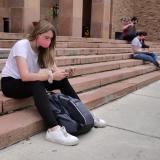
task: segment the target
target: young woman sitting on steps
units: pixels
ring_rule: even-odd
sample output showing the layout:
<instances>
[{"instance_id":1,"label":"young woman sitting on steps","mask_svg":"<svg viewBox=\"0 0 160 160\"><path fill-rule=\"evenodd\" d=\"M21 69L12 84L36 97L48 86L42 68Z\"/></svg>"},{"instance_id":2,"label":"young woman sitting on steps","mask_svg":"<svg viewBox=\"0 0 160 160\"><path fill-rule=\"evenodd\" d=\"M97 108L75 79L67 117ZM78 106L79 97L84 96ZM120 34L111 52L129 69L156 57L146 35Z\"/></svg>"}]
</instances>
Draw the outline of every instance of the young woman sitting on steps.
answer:
<instances>
[{"instance_id":1,"label":"young woman sitting on steps","mask_svg":"<svg viewBox=\"0 0 160 160\"><path fill-rule=\"evenodd\" d=\"M4 67L2 71L2 77L1 81L2 91L5 96L18 99L25 98L33 95L34 102L48 129L46 135L46 139L51 141L57 143L65 145L74 145L78 144L79 140L78 138L66 132L65 128L59 125L56 120L55 115L50 109L50 104L46 90L51 91L55 89L59 89L63 94L68 95L74 98L79 98L75 91L74 91L67 78L68 76L73 74L73 72L68 73L64 70L57 67L54 60L54 55L56 39L56 34L54 26L46 20L41 20L35 27L34 29L27 39L20 40L13 46L11 50L8 58ZM105 127L106 124L104 120L100 119L95 119L95 127Z\"/></svg>"}]
</instances>

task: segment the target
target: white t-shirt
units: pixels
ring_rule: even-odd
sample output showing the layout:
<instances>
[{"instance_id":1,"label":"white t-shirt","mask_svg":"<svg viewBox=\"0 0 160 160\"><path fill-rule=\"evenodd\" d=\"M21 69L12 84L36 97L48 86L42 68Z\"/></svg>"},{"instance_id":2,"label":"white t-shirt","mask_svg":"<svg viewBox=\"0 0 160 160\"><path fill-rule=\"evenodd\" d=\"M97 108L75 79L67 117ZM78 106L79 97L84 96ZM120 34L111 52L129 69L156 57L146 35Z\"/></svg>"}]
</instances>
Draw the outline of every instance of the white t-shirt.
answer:
<instances>
[{"instance_id":1,"label":"white t-shirt","mask_svg":"<svg viewBox=\"0 0 160 160\"><path fill-rule=\"evenodd\" d=\"M17 42L15 44L12 48L10 52L9 56L4 67L2 71L2 77L12 77L16 79L21 79L20 76L18 68L16 62L15 57L19 56L25 58L26 60L29 72L35 73L39 71L40 68L37 62L38 58L38 54L33 51L31 47L30 43L28 39L22 39L24 40L20 40Z\"/></svg>"},{"instance_id":2,"label":"white t-shirt","mask_svg":"<svg viewBox=\"0 0 160 160\"><path fill-rule=\"evenodd\" d=\"M134 46L138 48L142 48L142 45L139 39L137 38L139 37L135 37L132 41L131 44Z\"/></svg>"}]
</instances>

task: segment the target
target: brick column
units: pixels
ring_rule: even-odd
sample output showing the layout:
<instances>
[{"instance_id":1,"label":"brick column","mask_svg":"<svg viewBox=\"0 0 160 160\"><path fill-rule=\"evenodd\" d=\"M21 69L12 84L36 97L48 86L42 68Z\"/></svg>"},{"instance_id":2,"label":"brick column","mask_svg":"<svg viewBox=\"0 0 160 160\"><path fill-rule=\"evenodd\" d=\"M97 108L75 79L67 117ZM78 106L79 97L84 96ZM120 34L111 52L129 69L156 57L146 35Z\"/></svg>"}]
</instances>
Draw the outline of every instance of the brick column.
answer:
<instances>
[{"instance_id":1,"label":"brick column","mask_svg":"<svg viewBox=\"0 0 160 160\"><path fill-rule=\"evenodd\" d=\"M38 21L40 18L40 0L18 0L14 1L8 0L8 5L10 9L11 28L11 32L22 32L29 33L33 26L32 25L33 20L34 21Z\"/></svg>"},{"instance_id":2,"label":"brick column","mask_svg":"<svg viewBox=\"0 0 160 160\"><path fill-rule=\"evenodd\" d=\"M110 17L111 1L112 0L92 0L92 5L91 22L91 37L105 38L109 38L109 31Z\"/></svg>"},{"instance_id":3,"label":"brick column","mask_svg":"<svg viewBox=\"0 0 160 160\"><path fill-rule=\"evenodd\" d=\"M23 19L24 13L23 15L24 0L18 0L14 1L10 0L6 0L7 5L10 10L10 31L15 33L22 32L23 32Z\"/></svg>"},{"instance_id":4,"label":"brick column","mask_svg":"<svg viewBox=\"0 0 160 160\"><path fill-rule=\"evenodd\" d=\"M6 17L10 19L10 14L9 13L10 11L8 7L7 2L6 0L0 0L0 32L3 32L4 28L3 23L3 18Z\"/></svg>"},{"instance_id":5,"label":"brick column","mask_svg":"<svg viewBox=\"0 0 160 160\"><path fill-rule=\"evenodd\" d=\"M59 0L59 4L60 8L58 20L59 31L59 35L64 36L76 36L81 37L82 35L82 14L83 4L83 0Z\"/></svg>"},{"instance_id":6,"label":"brick column","mask_svg":"<svg viewBox=\"0 0 160 160\"><path fill-rule=\"evenodd\" d=\"M83 0L73 0L73 16L72 31L72 36L78 37L82 37L82 17L83 13L82 15L83 7Z\"/></svg>"},{"instance_id":7,"label":"brick column","mask_svg":"<svg viewBox=\"0 0 160 160\"><path fill-rule=\"evenodd\" d=\"M23 24L24 32L26 33L30 32L30 31L33 27L32 22L37 21L41 20L40 19L40 0L24 0L24 13Z\"/></svg>"}]
</instances>

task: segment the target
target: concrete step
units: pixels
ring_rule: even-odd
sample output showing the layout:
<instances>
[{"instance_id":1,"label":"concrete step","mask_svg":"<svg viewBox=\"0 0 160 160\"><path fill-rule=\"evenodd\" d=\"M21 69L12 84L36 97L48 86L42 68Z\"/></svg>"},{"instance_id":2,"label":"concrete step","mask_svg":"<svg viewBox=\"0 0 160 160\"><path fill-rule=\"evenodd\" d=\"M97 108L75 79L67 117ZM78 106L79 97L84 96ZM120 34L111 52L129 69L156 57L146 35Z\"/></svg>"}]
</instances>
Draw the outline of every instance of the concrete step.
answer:
<instances>
[{"instance_id":1,"label":"concrete step","mask_svg":"<svg viewBox=\"0 0 160 160\"><path fill-rule=\"evenodd\" d=\"M126 79L134 77L151 72L155 70L155 67L152 65L142 65L138 66L129 68L123 68L118 70L103 72L81 76L69 79L70 82L73 87L77 93L83 92L104 86L104 85L117 82ZM12 112L15 110L27 107L32 105L33 103L33 102L32 98L30 98L19 100L10 98L3 96L2 92L0 92L0 110L2 115L2 113L4 114L8 112Z\"/></svg>"},{"instance_id":2,"label":"concrete step","mask_svg":"<svg viewBox=\"0 0 160 160\"><path fill-rule=\"evenodd\" d=\"M110 54L125 53L131 53L132 51L132 49L130 48L56 48L56 56L70 56L85 55L95 55Z\"/></svg>"},{"instance_id":3,"label":"concrete step","mask_svg":"<svg viewBox=\"0 0 160 160\"><path fill-rule=\"evenodd\" d=\"M127 94L143 87L155 81L160 80L160 73L159 71L155 71L150 73L149 73L132 78L122 81L108 85L102 87L86 92L80 94L80 97L87 106L91 109L102 105L103 104L107 103L123 96Z\"/></svg>"},{"instance_id":4,"label":"concrete step","mask_svg":"<svg viewBox=\"0 0 160 160\"><path fill-rule=\"evenodd\" d=\"M115 43L126 43L126 41L122 40L109 39L105 38L91 38L79 37L65 36L57 36L56 40L59 42L74 42L72 41L77 42L96 42L96 43L100 42Z\"/></svg>"},{"instance_id":5,"label":"concrete step","mask_svg":"<svg viewBox=\"0 0 160 160\"><path fill-rule=\"evenodd\" d=\"M74 40L72 41L57 41L56 44L56 48L131 48L131 44L124 43L123 41L119 41L115 40L99 41L98 42L91 40L93 41L78 41ZM1 39L0 42L0 48L11 48L13 45L17 40L15 39ZM156 44L151 44L150 46L155 48L159 48L160 47Z\"/></svg>"},{"instance_id":6,"label":"concrete step","mask_svg":"<svg viewBox=\"0 0 160 160\"><path fill-rule=\"evenodd\" d=\"M0 148L3 148L8 146L21 140L29 137L37 133L42 131L45 128L42 120L35 108L26 108L28 109L21 110L13 113L0 116ZM150 73L126 80L121 82L116 82L118 83L108 85L79 95L82 100L86 106L90 109L97 107L105 103L107 103L113 100L121 97L140 88L153 82L160 79L160 74L159 70L154 72Z\"/></svg>"},{"instance_id":7,"label":"concrete step","mask_svg":"<svg viewBox=\"0 0 160 160\"><path fill-rule=\"evenodd\" d=\"M74 65L81 64L88 64L92 63L107 62L111 61L122 60L129 59L131 54L132 53L125 53L121 54L112 54L96 55L89 55L83 56L85 55L79 56L66 56L56 57L56 64L58 64L58 66Z\"/></svg>"},{"instance_id":8,"label":"concrete step","mask_svg":"<svg viewBox=\"0 0 160 160\"><path fill-rule=\"evenodd\" d=\"M113 70L122 68L127 67L131 67L143 64L143 61L139 60L130 59L126 60L123 60L107 62L95 63L80 65L74 65L74 69L75 67L76 71L73 76L75 77L76 76L89 74L94 73L100 72ZM1 71L3 66L1 62L4 61L3 64L5 63L4 59L0 59L0 71ZM59 68L68 68L73 67L73 66L68 65L70 66L64 66ZM0 90L1 88L1 83L0 85ZM1 74L0 76L1 78Z\"/></svg>"},{"instance_id":9,"label":"concrete step","mask_svg":"<svg viewBox=\"0 0 160 160\"><path fill-rule=\"evenodd\" d=\"M10 33L0 32L0 40L18 40L23 38L27 35L24 33Z\"/></svg>"},{"instance_id":10,"label":"concrete step","mask_svg":"<svg viewBox=\"0 0 160 160\"><path fill-rule=\"evenodd\" d=\"M74 41L79 42L103 42L116 43L114 42L119 43L127 43L126 41L122 40L109 39L103 38L88 38L82 37L84 38L80 37L66 36L57 36L57 41L62 42L66 42L66 41L70 42ZM10 33L0 32L0 40L18 40L24 38L28 36L28 34L22 33ZM152 42L148 41L146 41L146 44L152 45L153 44L159 45L159 42L157 41Z\"/></svg>"},{"instance_id":11,"label":"concrete step","mask_svg":"<svg viewBox=\"0 0 160 160\"><path fill-rule=\"evenodd\" d=\"M82 92L96 88L102 87L103 86L107 84L116 83L114 82L122 81L122 80L134 77L154 71L156 68L155 66L151 65L141 65L139 66L132 67L130 68L126 68L118 69L110 71L96 73L94 74L90 74L83 76L76 77L69 80L76 92Z\"/></svg>"},{"instance_id":12,"label":"concrete step","mask_svg":"<svg viewBox=\"0 0 160 160\"><path fill-rule=\"evenodd\" d=\"M5 65L6 59L0 59L0 72L1 72L4 65Z\"/></svg>"},{"instance_id":13,"label":"concrete step","mask_svg":"<svg viewBox=\"0 0 160 160\"><path fill-rule=\"evenodd\" d=\"M117 48L115 47L122 48L130 48L131 46L130 44L122 43L109 43L105 42L107 43L99 42L101 43L96 42L92 42L88 43L84 42L57 42L56 44L56 48Z\"/></svg>"},{"instance_id":14,"label":"concrete step","mask_svg":"<svg viewBox=\"0 0 160 160\"><path fill-rule=\"evenodd\" d=\"M109 39L103 38L88 38L82 37L84 38L80 37L66 36L57 36L57 41L62 42L66 41L70 42L68 41L72 42L71 41L83 42L81 41L86 42L109 42L111 43L116 41L116 43L127 43L126 41L122 40ZM23 38L27 36L28 36L28 34L22 33L10 33L0 32L0 40L18 40ZM157 41L152 42L148 41L146 41L146 44L153 45L151 44L155 44L159 45L159 42Z\"/></svg>"},{"instance_id":15,"label":"concrete step","mask_svg":"<svg viewBox=\"0 0 160 160\"><path fill-rule=\"evenodd\" d=\"M4 59L8 57L10 52L10 48L0 48L0 59Z\"/></svg>"},{"instance_id":16,"label":"concrete step","mask_svg":"<svg viewBox=\"0 0 160 160\"><path fill-rule=\"evenodd\" d=\"M143 61L139 60L129 59L127 60L123 60L113 61L107 62L95 63L80 65L74 65L74 67L76 70L76 71L73 76L85 75L88 74L95 73L99 72L108 71L114 70L122 68L129 67L137 66L143 64ZM63 68L68 68L73 66L66 66L68 67L64 66L66 67L60 67Z\"/></svg>"},{"instance_id":17,"label":"concrete step","mask_svg":"<svg viewBox=\"0 0 160 160\"><path fill-rule=\"evenodd\" d=\"M77 70L76 71L73 76L84 75L84 74L93 73L104 71L106 71L118 69L126 67L130 67L139 65L143 64L143 61L139 60L131 59L127 59L129 60L121 60L106 62L96 63L76 65L72 66L73 65L66 66L66 65L59 68L68 68L73 67ZM7 59L0 59L0 71L1 71L6 60Z\"/></svg>"},{"instance_id":18,"label":"concrete step","mask_svg":"<svg viewBox=\"0 0 160 160\"><path fill-rule=\"evenodd\" d=\"M89 64L77 65L72 66L72 65L67 66L63 66L59 68L64 68L64 69L68 68L73 67L77 70L76 71L73 76L75 77L76 76L89 74L94 73L100 72L113 70L122 68L127 67L131 67L143 64L143 61L139 60L130 59L126 60L112 61L108 62L94 63ZM4 59L0 59L0 71L1 71L3 66L5 62L5 60ZM0 85L0 90L1 88L1 83ZM1 73L0 76L1 78ZM2 62L3 60L3 64Z\"/></svg>"},{"instance_id":19,"label":"concrete step","mask_svg":"<svg viewBox=\"0 0 160 160\"><path fill-rule=\"evenodd\" d=\"M0 40L0 48L11 48L17 40Z\"/></svg>"},{"instance_id":20,"label":"concrete step","mask_svg":"<svg viewBox=\"0 0 160 160\"><path fill-rule=\"evenodd\" d=\"M44 126L41 118L39 114L36 109L31 108L20 111L18 111L14 113L2 116L0 116L0 149L17 142L23 139L33 135L43 130L44 128Z\"/></svg>"},{"instance_id":21,"label":"concrete step","mask_svg":"<svg viewBox=\"0 0 160 160\"><path fill-rule=\"evenodd\" d=\"M130 58L131 53L122 53L120 54L108 54L104 55L106 54L100 55L88 55L84 56L86 55L79 56L81 55L77 56L65 56L55 57L56 64L58 64L58 66L65 66L72 65L89 64L93 63L106 62L120 60L125 60ZM0 71L1 71L6 61L6 59L0 59Z\"/></svg>"},{"instance_id":22,"label":"concrete step","mask_svg":"<svg viewBox=\"0 0 160 160\"><path fill-rule=\"evenodd\" d=\"M116 43L126 43L126 41L120 40L111 39L101 38L87 38L68 36L57 36L56 40L60 42L66 42L66 41L70 42L74 41L79 42L83 42L81 41L86 42L109 42L111 43L116 41ZM28 36L28 34L22 33L10 33L0 32L0 40L18 40Z\"/></svg>"},{"instance_id":23,"label":"concrete step","mask_svg":"<svg viewBox=\"0 0 160 160\"><path fill-rule=\"evenodd\" d=\"M95 55L108 54L125 53L131 53L132 51L132 49L130 48L56 48L55 56L69 56L86 55ZM10 48L0 48L0 59L5 58L7 58L10 52Z\"/></svg>"},{"instance_id":24,"label":"concrete step","mask_svg":"<svg viewBox=\"0 0 160 160\"><path fill-rule=\"evenodd\" d=\"M132 53L132 49L130 48L56 48L55 56L59 57L62 56L72 56L89 55L96 55L113 54L119 54L128 53ZM0 59L4 59L8 57L10 50L9 48L0 48ZM160 48L150 48L150 51L156 53L156 54L160 54Z\"/></svg>"},{"instance_id":25,"label":"concrete step","mask_svg":"<svg viewBox=\"0 0 160 160\"><path fill-rule=\"evenodd\" d=\"M64 41L61 42L57 41L56 44L56 48L93 48L91 47L96 48L104 48L108 47L113 48L117 47L122 48L128 47L129 49L130 45L131 44L121 43L117 43L116 41L114 42L115 41L111 42L89 42L79 41L81 42L77 41L70 41L72 42L68 41L70 42L65 41L63 42ZM17 40L13 39L5 40L7 39L3 39L1 40L0 41L0 48L11 48L13 45Z\"/></svg>"}]
</instances>

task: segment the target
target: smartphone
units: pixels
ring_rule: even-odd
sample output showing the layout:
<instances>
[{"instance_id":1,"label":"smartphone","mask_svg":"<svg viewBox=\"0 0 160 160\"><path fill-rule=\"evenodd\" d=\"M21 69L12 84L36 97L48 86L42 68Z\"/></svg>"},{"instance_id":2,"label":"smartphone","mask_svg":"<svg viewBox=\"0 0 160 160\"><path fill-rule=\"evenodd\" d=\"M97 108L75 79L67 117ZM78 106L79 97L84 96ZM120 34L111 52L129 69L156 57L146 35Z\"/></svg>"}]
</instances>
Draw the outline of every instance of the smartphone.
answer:
<instances>
[{"instance_id":1,"label":"smartphone","mask_svg":"<svg viewBox=\"0 0 160 160\"><path fill-rule=\"evenodd\" d=\"M65 69L65 72L70 73L72 72L72 68L69 68Z\"/></svg>"}]
</instances>

